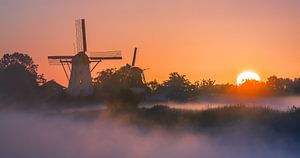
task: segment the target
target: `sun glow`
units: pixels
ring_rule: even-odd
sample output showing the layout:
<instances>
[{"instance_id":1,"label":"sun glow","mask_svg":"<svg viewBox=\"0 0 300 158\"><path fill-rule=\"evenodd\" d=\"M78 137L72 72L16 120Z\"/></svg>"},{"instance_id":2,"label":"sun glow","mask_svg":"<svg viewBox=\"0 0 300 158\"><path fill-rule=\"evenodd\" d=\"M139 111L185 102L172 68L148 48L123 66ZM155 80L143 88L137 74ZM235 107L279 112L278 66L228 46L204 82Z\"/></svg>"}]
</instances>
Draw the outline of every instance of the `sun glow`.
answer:
<instances>
[{"instance_id":1,"label":"sun glow","mask_svg":"<svg viewBox=\"0 0 300 158\"><path fill-rule=\"evenodd\" d=\"M245 72L244 72L240 74L237 78L237 84L238 86L244 83L248 80L254 80L259 81L261 80L259 75L257 73L249 71Z\"/></svg>"}]
</instances>

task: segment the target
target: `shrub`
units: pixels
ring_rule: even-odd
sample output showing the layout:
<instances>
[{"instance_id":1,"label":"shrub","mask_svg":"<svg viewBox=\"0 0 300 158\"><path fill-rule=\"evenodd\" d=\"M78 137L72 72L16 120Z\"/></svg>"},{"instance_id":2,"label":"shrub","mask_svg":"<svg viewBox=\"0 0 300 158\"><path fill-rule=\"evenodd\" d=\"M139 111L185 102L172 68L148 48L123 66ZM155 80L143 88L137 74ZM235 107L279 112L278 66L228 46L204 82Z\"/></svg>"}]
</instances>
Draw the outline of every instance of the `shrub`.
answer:
<instances>
[{"instance_id":1,"label":"shrub","mask_svg":"<svg viewBox=\"0 0 300 158\"><path fill-rule=\"evenodd\" d=\"M118 92L110 96L107 103L108 109L112 111L125 111L132 110L136 109L141 99L140 99L139 95L138 95L134 93L129 89L123 89Z\"/></svg>"}]
</instances>

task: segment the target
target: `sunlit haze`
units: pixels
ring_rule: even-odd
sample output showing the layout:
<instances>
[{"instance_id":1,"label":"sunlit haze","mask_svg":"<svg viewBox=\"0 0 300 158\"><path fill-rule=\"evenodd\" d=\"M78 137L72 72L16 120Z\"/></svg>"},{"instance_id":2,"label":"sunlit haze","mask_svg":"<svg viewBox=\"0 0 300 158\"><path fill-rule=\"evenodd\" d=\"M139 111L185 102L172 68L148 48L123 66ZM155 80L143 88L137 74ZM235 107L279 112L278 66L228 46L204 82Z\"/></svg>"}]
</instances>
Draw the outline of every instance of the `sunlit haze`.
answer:
<instances>
[{"instance_id":1,"label":"sunlit haze","mask_svg":"<svg viewBox=\"0 0 300 158\"><path fill-rule=\"evenodd\" d=\"M248 80L254 80L259 81L261 80L259 75L257 73L249 71L245 71L247 72L243 72L240 74L239 75L237 78L237 85L240 85L244 83Z\"/></svg>"}]
</instances>

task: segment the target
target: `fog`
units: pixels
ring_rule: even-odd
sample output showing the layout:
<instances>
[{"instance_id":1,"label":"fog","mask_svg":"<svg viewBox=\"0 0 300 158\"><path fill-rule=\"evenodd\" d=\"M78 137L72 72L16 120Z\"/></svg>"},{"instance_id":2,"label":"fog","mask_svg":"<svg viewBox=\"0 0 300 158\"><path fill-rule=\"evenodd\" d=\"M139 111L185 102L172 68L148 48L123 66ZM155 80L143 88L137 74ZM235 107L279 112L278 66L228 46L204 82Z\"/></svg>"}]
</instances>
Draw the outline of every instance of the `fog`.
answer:
<instances>
[{"instance_id":1,"label":"fog","mask_svg":"<svg viewBox=\"0 0 300 158\"><path fill-rule=\"evenodd\" d=\"M247 98L225 97L202 98L192 102L181 103L171 102L161 102L155 103L170 106L168 107L178 109L195 110L203 110L213 108L235 105L257 106L266 107L268 107L277 110L283 111L287 111L288 110L294 106L296 107L300 107L300 97L298 96L289 96L285 97L273 97L251 98ZM143 107L147 107L149 108L155 105L156 104L151 103L144 103L140 106Z\"/></svg>"},{"instance_id":2,"label":"fog","mask_svg":"<svg viewBox=\"0 0 300 158\"><path fill-rule=\"evenodd\" d=\"M135 157L148 158L160 157L165 158L169 157L176 158L190 157L221 158L264 158L299 157L300 153L293 149L297 144L291 144L292 142L276 136L272 136L275 140L264 139L266 135L273 135L273 134L263 127L253 127L247 124L235 125L217 134L213 134L197 132L177 131L158 129L145 130L125 123L121 120L113 119L102 116L94 120L76 119L67 116L57 115L49 115L24 112L0 112L0 158L57 158L97 158L101 157L110 158L131 158Z\"/></svg>"}]
</instances>

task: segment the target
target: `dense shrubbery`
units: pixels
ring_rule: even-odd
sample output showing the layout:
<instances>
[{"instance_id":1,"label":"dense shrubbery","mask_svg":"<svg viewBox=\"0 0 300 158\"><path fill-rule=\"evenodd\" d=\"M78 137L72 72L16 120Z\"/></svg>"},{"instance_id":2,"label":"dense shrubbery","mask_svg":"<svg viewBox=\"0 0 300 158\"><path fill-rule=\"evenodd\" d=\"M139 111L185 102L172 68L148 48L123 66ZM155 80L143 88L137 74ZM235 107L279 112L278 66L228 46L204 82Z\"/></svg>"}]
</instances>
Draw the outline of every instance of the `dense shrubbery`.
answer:
<instances>
[{"instance_id":1,"label":"dense shrubbery","mask_svg":"<svg viewBox=\"0 0 300 158\"><path fill-rule=\"evenodd\" d=\"M193 111L187 110L173 109L163 105L158 105L146 110L146 108L131 112L126 115L131 122L139 126L148 127L159 127L171 129L198 130L204 131L208 131L211 133L217 133L221 130L235 127L246 128L242 130L251 130L248 132L259 132L256 130L268 130L275 132L284 136L289 136L295 139L299 140L300 138L299 134L300 130L300 109L294 108L290 111L286 112L279 111L264 107L249 107L242 105L236 105L224 107L209 109L201 111Z\"/></svg>"}]
</instances>

